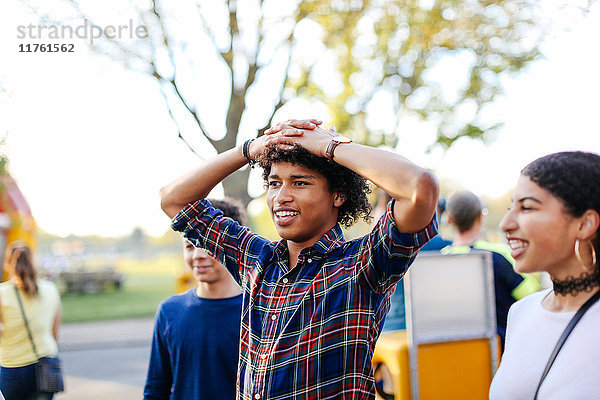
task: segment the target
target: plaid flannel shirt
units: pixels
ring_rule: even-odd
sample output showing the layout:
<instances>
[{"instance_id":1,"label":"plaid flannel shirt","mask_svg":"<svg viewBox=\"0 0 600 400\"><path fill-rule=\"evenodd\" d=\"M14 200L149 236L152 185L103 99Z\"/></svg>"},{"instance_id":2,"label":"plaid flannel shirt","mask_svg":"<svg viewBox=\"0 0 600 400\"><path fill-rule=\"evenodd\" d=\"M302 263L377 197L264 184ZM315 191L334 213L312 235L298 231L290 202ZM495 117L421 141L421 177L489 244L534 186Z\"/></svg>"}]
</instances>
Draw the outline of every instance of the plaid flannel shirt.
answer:
<instances>
[{"instance_id":1,"label":"plaid flannel shirt","mask_svg":"<svg viewBox=\"0 0 600 400\"><path fill-rule=\"evenodd\" d=\"M436 218L421 233L402 234L396 228L392 213L393 199L387 206L386 212L367 236L345 242L340 226L336 225L312 246L301 251L297 266L290 270L286 241L271 242L224 216L205 199L188 205L173 220L172 227L197 246L204 249L228 268L241 287L243 294L237 391L240 400L336 399L374 399L375 393L371 360L384 318L389 308L389 298L394 288L416 256L418 249L437 233Z\"/></svg>"}]
</instances>

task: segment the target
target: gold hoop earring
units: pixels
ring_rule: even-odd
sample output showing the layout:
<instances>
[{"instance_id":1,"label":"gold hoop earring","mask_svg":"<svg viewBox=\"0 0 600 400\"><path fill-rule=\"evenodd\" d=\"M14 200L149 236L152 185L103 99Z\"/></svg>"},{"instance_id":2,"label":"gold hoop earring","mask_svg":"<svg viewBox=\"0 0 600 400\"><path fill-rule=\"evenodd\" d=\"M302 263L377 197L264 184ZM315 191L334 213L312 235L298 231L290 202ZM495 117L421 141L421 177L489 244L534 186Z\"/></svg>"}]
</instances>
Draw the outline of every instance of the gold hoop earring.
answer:
<instances>
[{"instance_id":1,"label":"gold hoop earring","mask_svg":"<svg viewBox=\"0 0 600 400\"><path fill-rule=\"evenodd\" d=\"M591 271L584 264L580 255L579 248L580 246L579 239L576 239L575 246L575 253L576 257L582 266L582 268L586 271ZM589 244L589 245L591 249L592 261L592 269L595 267L596 263L596 252L593 244L589 239L585 241Z\"/></svg>"}]
</instances>

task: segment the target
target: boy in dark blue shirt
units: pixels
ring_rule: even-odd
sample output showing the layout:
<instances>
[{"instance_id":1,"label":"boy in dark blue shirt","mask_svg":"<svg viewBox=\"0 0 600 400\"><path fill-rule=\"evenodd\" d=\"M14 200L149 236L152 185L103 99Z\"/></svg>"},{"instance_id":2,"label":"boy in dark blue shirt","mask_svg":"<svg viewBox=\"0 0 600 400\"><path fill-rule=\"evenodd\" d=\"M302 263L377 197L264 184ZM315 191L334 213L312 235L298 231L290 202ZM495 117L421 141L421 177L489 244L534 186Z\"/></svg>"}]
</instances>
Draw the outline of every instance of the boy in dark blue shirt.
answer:
<instances>
[{"instance_id":1,"label":"boy in dark blue shirt","mask_svg":"<svg viewBox=\"0 0 600 400\"><path fill-rule=\"evenodd\" d=\"M199 285L182 294L173 296L162 302L157 311L148 372L144 393L144 400L234 400L236 395L236 388L241 306L242 297L240 288L226 268L202 250L195 247L185 239L184 244L184 257ZM211 199L212 204L226 215L243 225L247 224L242 206L229 199L224 201Z\"/></svg>"}]
</instances>

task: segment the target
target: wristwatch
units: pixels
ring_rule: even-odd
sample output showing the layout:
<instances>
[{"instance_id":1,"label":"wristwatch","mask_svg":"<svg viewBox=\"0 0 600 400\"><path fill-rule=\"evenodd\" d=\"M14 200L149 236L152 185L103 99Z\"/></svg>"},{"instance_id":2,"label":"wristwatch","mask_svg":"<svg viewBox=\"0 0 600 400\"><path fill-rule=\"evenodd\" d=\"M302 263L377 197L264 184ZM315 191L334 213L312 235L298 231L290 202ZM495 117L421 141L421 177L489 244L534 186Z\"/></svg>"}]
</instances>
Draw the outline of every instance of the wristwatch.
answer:
<instances>
[{"instance_id":1,"label":"wristwatch","mask_svg":"<svg viewBox=\"0 0 600 400\"><path fill-rule=\"evenodd\" d=\"M334 156L334 152L337 146L342 143L349 143L353 141L349 138L341 135L336 135L338 136L333 137L326 150L326 156L332 163Z\"/></svg>"}]
</instances>

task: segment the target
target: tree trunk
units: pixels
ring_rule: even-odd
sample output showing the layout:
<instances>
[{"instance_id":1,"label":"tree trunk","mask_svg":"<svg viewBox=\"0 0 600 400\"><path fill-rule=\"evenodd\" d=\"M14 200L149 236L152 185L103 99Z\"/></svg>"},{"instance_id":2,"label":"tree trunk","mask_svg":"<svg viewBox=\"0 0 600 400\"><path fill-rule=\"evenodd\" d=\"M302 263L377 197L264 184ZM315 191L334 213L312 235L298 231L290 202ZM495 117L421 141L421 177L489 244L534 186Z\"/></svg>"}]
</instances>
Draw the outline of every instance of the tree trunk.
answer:
<instances>
[{"instance_id":1,"label":"tree trunk","mask_svg":"<svg viewBox=\"0 0 600 400\"><path fill-rule=\"evenodd\" d=\"M237 171L226 178L223 182L224 192L226 196L229 196L239 200L246 206L252 199L249 195L247 190L250 168L245 168L247 169Z\"/></svg>"},{"instance_id":2,"label":"tree trunk","mask_svg":"<svg viewBox=\"0 0 600 400\"><path fill-rule=\"evenodd\" d=\"M214 144L219 154L236 146L239 127L245 105L244 96L246 92L238 93L232 89L230 104L227 115L226 126L227 131L225 137ZM224 191L226 195L240 200L246 207L252 199L248 193L248 181L250 168L237 171L226 178L223 182Z\"/></svg>"}]
</instances>

